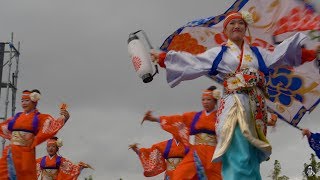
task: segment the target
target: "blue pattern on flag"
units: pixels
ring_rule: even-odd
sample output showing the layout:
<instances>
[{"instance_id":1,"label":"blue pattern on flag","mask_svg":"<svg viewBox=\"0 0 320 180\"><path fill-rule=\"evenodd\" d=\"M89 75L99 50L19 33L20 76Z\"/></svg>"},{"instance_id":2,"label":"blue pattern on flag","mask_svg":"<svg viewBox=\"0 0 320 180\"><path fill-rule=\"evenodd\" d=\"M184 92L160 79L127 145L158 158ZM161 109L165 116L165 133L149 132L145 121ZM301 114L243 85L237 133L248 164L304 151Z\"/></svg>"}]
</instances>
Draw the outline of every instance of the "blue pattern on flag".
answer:
<instances>
[{"instance_id":1,"label":"blue pattern on flag","mask_svg":"<svg viewBox=\"0 0 320 180\"><path fill-rule=\"evenodd\" d=\"M309 139L308 139L310 147L314 150L318 158L320 159L320 133L312 133Z\"/></svg>"}]
</instances>

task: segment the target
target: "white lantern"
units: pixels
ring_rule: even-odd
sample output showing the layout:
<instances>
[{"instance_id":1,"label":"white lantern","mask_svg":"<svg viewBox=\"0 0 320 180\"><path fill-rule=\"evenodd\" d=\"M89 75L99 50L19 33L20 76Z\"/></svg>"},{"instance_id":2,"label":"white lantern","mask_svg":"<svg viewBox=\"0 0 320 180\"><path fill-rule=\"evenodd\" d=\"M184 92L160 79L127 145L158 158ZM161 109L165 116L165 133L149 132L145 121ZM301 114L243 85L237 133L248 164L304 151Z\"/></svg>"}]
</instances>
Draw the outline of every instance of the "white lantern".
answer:
<instances>
[{"instance_id":1,"label":"white lantern","mask_svg":"<svg viewBox=\"0 0 320 180\"><path fill-rule=\"evenodd\" d=\"M150 54L147 50L142 42L136 34L136 33L141 31L141 30L136 32L129 35L128 44L128 51L135 70L140 78L142 78L143 82L146 83L151 82L153 79L153 75L154 77L153 71ZM148 41L150 48L151 47L152 49L152 47ZM146 38L147 42L148 40L146 36Z\"/></svg>"}]
</instances>

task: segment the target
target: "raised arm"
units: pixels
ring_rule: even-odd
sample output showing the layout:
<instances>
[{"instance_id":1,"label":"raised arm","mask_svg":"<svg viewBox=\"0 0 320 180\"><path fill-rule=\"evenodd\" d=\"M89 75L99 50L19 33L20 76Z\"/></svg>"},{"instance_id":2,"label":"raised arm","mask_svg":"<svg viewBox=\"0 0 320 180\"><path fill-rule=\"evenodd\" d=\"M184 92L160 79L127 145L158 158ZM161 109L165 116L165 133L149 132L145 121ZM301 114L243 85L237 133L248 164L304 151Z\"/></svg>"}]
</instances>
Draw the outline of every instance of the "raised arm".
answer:
<instances>
[{"instance_id":1,"label":"raised arm","mask_svg":"<svg viewBox=\"0 0 320 180\"><path fill-rule=\"evenodd\" d=\"M173 87L177 85L182 81L194 79L204 75L207 75L210 70L212 66L212 62L213 62L217 55L221 51L221 47L217 47L208 50L205 52L198 55L193 55L189 53L185 52L170 51L166 54L157 52L159 53L152 54L151 52L151 57L161 65L159 66L165 67L167 72L167 80L170 86Z\"/></svg>"},{"instance_id":2,"label":"raised arm","mask_svg":"<svg viewBox=\"0 0 320 180\"><path fill-rule=\"evenodd\" d=\"M285 40L281 43L277 45L273 52L268 51L264 49L260 48L259 49L263 57L265 62L268 67L275 67L284 65L293 66L298 66L307 61L311 61L314 56L315 59L315 51L311 50L302 49L302 45L303 40L307 39L306 35L302 33L296 33L296 34Z\"/></svg>"},{"instance_id":3,"label":"raised arm","mask_svg":"<svg viewBox=\"0 0 320 180\"><path fill-rule=\"evenodd\" d=\"M78 178L77 177L81 174L80 173L83 168L82 166L78 164L74 164L69 160L65 158L62 158L61 160L61 164L59 168L59 173L57 179L69 180L73 180Z\"/></svg>"},{"instance_id":4,"label":"raised arm","mask_svg":"<svg viewBox=\"0 0 320 180\"><path fill-rule=\"evenodd\" d=\"M129 148L136 152L139 157L141 163L144 170L144 176L149 177L155 176L165 171L166 169L166 165L165 160L163 156L163 153L166 146L167 141L166 141L159 143L155 144L150 148L138 148L136 143L129 146Z\"/></svg>"},{"instance_id":5,"label":"raised arm","mask_svg":"<svg viewBox=\"0 0 320 180\"><path fill-rule=\"evenodd\" d=\"M39 125L39 129L37 135L36 135L32 145L32 147L34 147L43 142L54 136L64 125L69 118L69 114L68 111L60 109L60 116L56 119L51 116L47 114L40 114L39 117L40 122Z\"/></svg>"}]
</instances>

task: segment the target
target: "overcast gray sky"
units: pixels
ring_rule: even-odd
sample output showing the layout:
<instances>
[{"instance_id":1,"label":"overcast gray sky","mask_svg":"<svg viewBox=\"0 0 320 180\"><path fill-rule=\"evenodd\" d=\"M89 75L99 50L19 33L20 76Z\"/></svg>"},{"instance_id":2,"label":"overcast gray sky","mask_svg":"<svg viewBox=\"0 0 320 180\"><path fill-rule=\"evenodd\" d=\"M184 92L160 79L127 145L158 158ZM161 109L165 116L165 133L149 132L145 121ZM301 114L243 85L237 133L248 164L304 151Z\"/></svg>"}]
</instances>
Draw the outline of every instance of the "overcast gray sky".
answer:
<instances>
[{"instance_id":1,"label":"overcast gray sky","mask_svg":"<svg viewBox=\"0 0 320 180\"><path fill-rule=\"evenodd\" d=\"M165 71L161 70L159 75L149 84L144 84L135 73L127 52L127 42L128 34L139 29L144 29L155 47L159 47L165 38L179 27L192 20L220 14L224 12L233 2L233 0L204 0L200 1L188 0L79 0L75 1L67 0L32 0L24 1L13 0L0 2L0 42L9 41L11 32L15 32L15 41L21 41L20 75L18 85L19 90L38 88L43 95L39 105L39 111L57 116L59 103L64 101L69 104L71 117L68 123L57 135L65 141L60 153L74 162L84 161L92 165L96 171L84 170L81 179L91 174L98 180L115 180L121 177L125 180L137 180L144 179L140 163L136 155L127 148L130 143L138 142L146 147L171 137L160 129L158 124L146 123L140 127L140 122L144 112L149 109L154 110L156 115L165 114L181 113L186 111L201 110L200 96L201 91L213 83L208 79L202 78L184 83L174 88L169 87L165 79ZM263 163L261 167L263 178L267 180L275 159L280 160L284 174L294 179L300 179L304 161L307 162L312 151L308 146L306 139L302 139L300 132L284 123L279 122L276 128L269 130L269 138L273 146L273 153L270 161ZM300 125L309 128L313 131L320 132L319 107L310 115L305 117ZM45 152L43 144L37 150L38 156L43 156ZM3 96L1 99L1 111L3 111ZM163 179L160 175L152 179Z\"/></svg>"}]
</instances>

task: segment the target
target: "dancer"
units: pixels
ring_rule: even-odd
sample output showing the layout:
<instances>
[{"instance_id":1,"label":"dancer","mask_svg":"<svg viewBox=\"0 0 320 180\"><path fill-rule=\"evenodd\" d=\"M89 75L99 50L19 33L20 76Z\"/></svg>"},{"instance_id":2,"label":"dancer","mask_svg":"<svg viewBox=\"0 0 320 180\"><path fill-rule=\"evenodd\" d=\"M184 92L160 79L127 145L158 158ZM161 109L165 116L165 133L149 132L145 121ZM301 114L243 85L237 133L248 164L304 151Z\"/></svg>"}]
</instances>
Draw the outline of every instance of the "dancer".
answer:
<instances>
[{"instance_id":1,"label":"dancer","mask_svg":"<svg viewBox=\"0 0 320 180\"><path fill-rule=\"evenodd\" d=\"M152 115L151 111L149 111L144 115L143 121L159 122L164 130L171 132L178 139L185 144L186 147L190 147L190 150L183 160L178 166L173 174L173 179L177 180L186 179L201 179L205 177L208 179L217 180L221 179L221 163L212 163L211 161L217 142L215 129L216 117L216 108L217 101L220 97L220 91L214 86L212 86L202 92L202 102L203 110L199 112L187 112L180 115L164 116L156 117ZM190 146L189 141L189 135L195 135L195 142L193 146Z\"/></svg>"},{"instance_id":2,"label":"dancer","mask_svg":"<svg viewBox=\"0 0 320 180\"><path fill-rule=\"evenodd\" d=\"M21 105L24 111L16 114L15 116L8 119L0 124L0 136L10 140L10 144L3 150L2 158L0 160L0 179L34 180L37 178L36 167L35 147L41 143L54 136L63 126L69 118L69 114L67 110L63 108L60 111L60 116L57 120L47 114L43 114L38 111L37 106L40 99L40 90L24 90L22 96L21 101Z\"/></svg>"},{"instance_id":3,"label":"dancer","mask_svg":"<svg viewBox=\"0 0 320 180\"><path fill-rule=\"evenodd\" d=\"M59 155L58 154L59 150L62 146L62 140L57 138L58 137L51 137L47 142L47 151L48 155L37 159L37 173L38 179L43 180L76 180L80 173L83 168L91 168L91 166L82 162L75 164L63 157Z\"/></svg>"},{"instance_id":4,"label":"dancer","mask_svg":"<svg viewBox=\"0 0 320 180\"><path fill-rule=\"evenodd\" d=\"M272 67L282 65L296 66L308 61L314 60L317 57L315 51L301 50L301 41L307 37L304 34L298 33L279 44L272 53L259 47L250 46L244 39L245 34L252 19L251 13L230 12L226 17L223 24L224 32L228 36L228 41L224 46L212 48L203 53L196 56L188 53L182 52L171 51L164 53L153 50L151 53L153 60L158 62L161 66L166 67L168 83L173 87L177 85L182 81L194 79L204 75L215 76L223 81L224 88L225 92L219 104L216 131L218 139L218 143L213 158L214 162L222 161L223 166L222 169L223 178L230 180L240 180L261 179L260 170L260 163L268 159L271 154L271 146L266 138L267 128L267 115L265 102L266 90L265 75L268 75L268 67Z\"/></svg>"}]
</instances>

